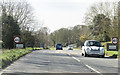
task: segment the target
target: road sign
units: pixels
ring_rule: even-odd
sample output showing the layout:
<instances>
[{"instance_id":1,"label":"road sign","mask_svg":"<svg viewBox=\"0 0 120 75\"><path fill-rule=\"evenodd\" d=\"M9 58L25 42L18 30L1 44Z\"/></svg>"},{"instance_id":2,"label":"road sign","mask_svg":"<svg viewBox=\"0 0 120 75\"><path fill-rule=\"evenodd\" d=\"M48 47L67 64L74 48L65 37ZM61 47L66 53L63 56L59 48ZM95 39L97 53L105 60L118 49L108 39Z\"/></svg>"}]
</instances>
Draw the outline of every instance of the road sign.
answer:
<instances>
[{"instance_id":1,"label":"road sign","mask_svg":"<svg viewBox=\"0 0 120 75\"><path fill-rule=\"evenodd\" d=\"M116 45L112 43L107 43L107 51L118 51L118 44Z\"/></svg>"},{"instance_id":2,"label":"road sign","mask_svg":"<svg viewBox=\"0 0 120 75\"><path fill-rule=\"evenodd\" d=\"M40 45L41 48L44 48L44 44L42 42Z\"/></svg>"},{"instance_id":3,"label":"road sign","mask_svg":"<svg viewBox=\"0 0 120 75\"><path fill-rule=\"evenodd\" d=\"M113 37L112 40L113 45L114 44L118 44L118 40L119 41L117 37Z\"/></svg>"},{"instance_id":4,"label":"road sign","mask_svg":"<svg viewBox=\"0 0 120 75\"><path fill-rule=\"evenodd\" d=\"M16 44L16 48L23 48L25 46L22 44Z\"/></svg>"},{"instance_id":5,"label":"road sign","mask_svg":"<svg viewBox=\"0 0 120 75\"><path fill-rule=\"evenodd\" d=\"M20 41L20 37L16 36L14 39L15 44L16 43L19 43Z\"/></svg>"}]
</instances>

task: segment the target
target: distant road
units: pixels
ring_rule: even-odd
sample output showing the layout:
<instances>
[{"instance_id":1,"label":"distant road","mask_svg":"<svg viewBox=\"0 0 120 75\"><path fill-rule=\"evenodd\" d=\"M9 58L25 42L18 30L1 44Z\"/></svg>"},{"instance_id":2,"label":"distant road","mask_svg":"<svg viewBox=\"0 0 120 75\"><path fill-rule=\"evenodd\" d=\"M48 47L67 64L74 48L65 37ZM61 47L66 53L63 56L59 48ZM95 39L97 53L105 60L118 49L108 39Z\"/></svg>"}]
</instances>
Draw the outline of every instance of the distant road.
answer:
<instances>
[{"instance_id":1,"label":"distant road","mask_svg":"<svg viewBox=\"0 0 120 75\"><path fill-rule=\"evenodd\" d=\"M104 73L118 73L118 60L113 58L105 57L106 58L89 57L85 57L81 56L81 50L38 50L40 51L35 51L21 58L14 63L13 64L2 71L4 73L99 73L97 74Z\"/></svg>"}]
</instances>

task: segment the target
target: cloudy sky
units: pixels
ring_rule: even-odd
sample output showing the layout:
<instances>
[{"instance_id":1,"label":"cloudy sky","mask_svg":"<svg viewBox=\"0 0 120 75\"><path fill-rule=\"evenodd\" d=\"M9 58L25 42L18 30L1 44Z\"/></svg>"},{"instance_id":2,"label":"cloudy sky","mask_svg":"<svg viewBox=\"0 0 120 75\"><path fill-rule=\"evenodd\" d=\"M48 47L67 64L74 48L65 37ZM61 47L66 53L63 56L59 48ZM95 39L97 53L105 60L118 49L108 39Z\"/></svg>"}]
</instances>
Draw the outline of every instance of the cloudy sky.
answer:
<instances>
[{"instance_id":1,"label":"cloudy sky","mask_svg":"<svg viewBox=\"0 0 120 75\"><path fill-rule=\"evenodd\" d=\"M109 2L114 1L116 0L28 0L28 1L31 5L33 7L35 16L38 22L39 21L41 25L42 23L44 27L48 27L52 33L55 30L59 29L63 27L65 28L74 26L80 24L78 25L83 25L84 23L84 16L87 11L90 7L91 5L97 2L101 2L102 1L102 2L106 1Z\"/></svg>"}]
</instances>

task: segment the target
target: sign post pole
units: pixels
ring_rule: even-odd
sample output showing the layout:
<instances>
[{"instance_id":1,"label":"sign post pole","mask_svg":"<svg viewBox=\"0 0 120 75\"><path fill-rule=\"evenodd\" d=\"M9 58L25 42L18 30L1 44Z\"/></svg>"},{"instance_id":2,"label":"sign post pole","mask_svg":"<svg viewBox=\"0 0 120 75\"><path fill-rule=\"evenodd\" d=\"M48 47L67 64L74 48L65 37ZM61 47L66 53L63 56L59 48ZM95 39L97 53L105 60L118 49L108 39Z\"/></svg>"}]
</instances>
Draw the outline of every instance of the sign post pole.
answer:
<instances>
[{"instance_id":1,"label":"sign post pole","mask_svg":"<svg viewBox=\"0 0 120 75\"><path fill-rule=\"evenodd\" d=\"M113 37L112 39L112 43L107 43L107 51L118 51L118 41L119 41L117 37Z\"/></svg>"}]
</instances>

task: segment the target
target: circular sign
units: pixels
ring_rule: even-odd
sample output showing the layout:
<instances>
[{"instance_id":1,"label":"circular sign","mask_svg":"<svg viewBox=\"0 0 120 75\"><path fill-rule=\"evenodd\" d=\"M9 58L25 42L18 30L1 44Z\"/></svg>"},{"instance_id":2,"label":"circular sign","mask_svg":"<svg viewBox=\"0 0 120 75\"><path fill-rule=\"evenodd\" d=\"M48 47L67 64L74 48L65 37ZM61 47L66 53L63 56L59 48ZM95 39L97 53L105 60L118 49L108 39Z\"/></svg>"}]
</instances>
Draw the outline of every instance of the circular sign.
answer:
<instances>
[{"instance_id":1,"label":"circular sign","mask_svg":"<svg viewBox=\"0 0 120 75\"><path fill-rule=\"evenodd\" d=\"M114 44L118 44L118 38L117 37L113 37L112 40L113 45Z\"/></svg>"},{"instance_id":2,"label":"circular sign","mask_svg":"<svg viewBox=\"0 0 120 75\"><path fill-rule=\"evenodd\" d=\"M20 41L20 37L16 36L14 39L14 42L19 43Z\"/></svg>"}]
</instances>

